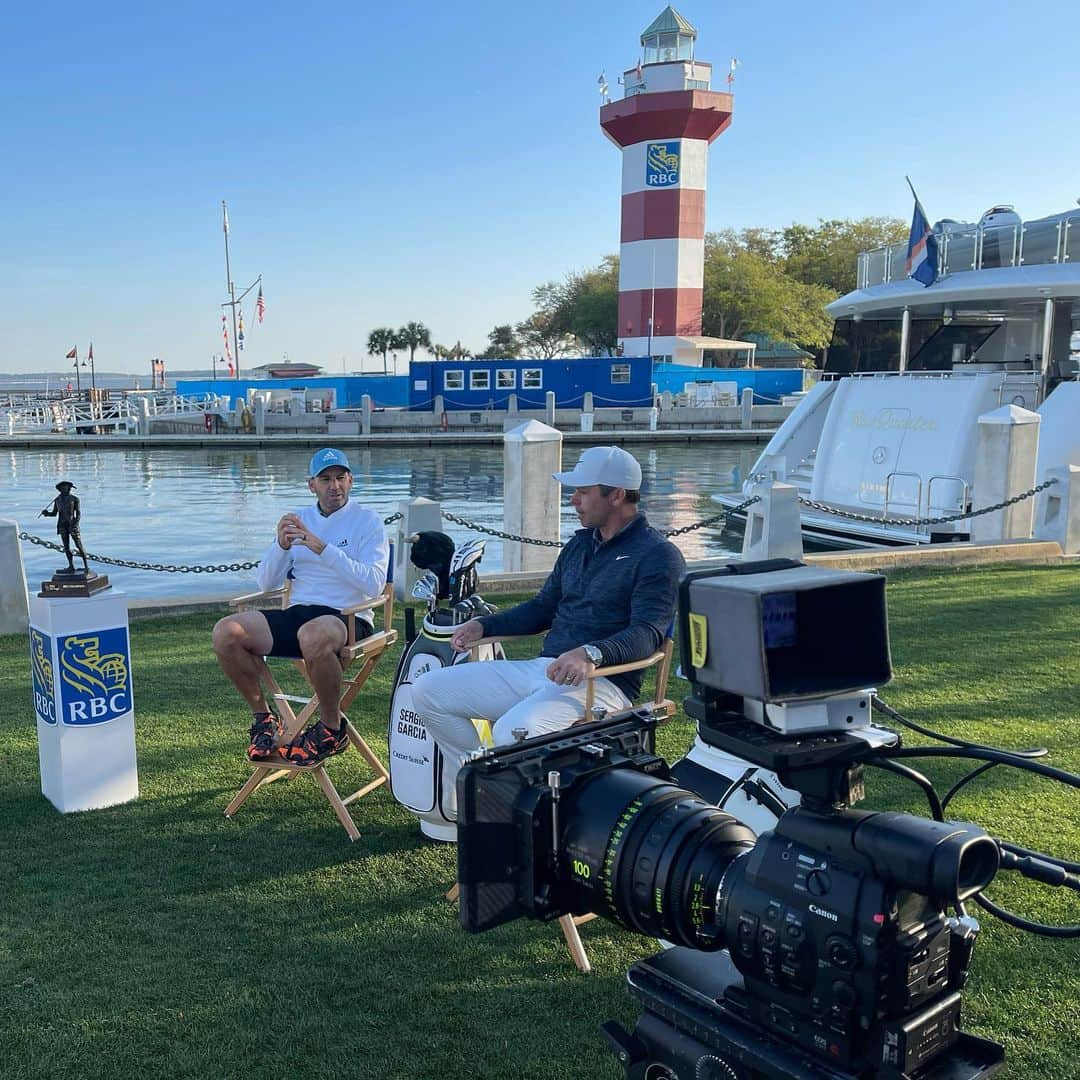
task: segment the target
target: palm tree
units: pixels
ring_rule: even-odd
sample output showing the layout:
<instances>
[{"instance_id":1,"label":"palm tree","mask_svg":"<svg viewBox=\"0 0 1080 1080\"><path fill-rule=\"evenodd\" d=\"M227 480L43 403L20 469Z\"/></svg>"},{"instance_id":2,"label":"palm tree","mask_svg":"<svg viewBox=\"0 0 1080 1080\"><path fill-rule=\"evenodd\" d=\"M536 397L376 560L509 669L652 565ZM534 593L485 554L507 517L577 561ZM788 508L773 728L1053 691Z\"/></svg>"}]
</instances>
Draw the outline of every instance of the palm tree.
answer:
<instances>
[{"instance_id":1,"label":"palm tree","mask_svg":"<svg viewBox=\"0 0 1080 1080\"><path fill-rule=\"evenodd\" d=\"M431 338L430 331L422 323L414 322L409 322L397 332L398 341L401 347L408 347L410 363L414 360L415 351L418 347L431 348Z\"/></svg>"},{"instance_id":2,"label":"palm tree","mask_svg":"<svg viewBox=\"0 0 1080 1080\"><path fill-rule=\"evenodd\" d=\"M387 374L387 352L396 345L396 332L388 327L380 327L370 332L368 340L368 355L382 355L383 361L383 375Z\"/></svg>"}]
</instances>

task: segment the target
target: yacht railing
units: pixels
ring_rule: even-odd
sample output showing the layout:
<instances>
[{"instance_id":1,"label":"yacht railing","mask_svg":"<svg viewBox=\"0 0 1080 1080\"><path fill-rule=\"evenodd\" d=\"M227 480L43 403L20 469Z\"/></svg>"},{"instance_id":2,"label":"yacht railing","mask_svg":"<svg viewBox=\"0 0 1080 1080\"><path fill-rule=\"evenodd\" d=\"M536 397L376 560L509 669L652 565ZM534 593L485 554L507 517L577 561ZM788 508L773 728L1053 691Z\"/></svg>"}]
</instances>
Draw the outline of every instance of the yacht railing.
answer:
<instances>
[{"instance_id":1,"label":"yacht railing","mask_svg":"<svg viewBox=\"0 0 1080 1080\"><path fill-rule=\"evenodd\" d=\"M1026 222L1015 225L992 225L948 230L936 235L938 243L938 276L965 271L1017 266L1080 261L1080 211L1075 211L1055 219ZM857 267L857 288L863 288L906 279L906 241L859 253Z\"/></svg>"}]
</instances>

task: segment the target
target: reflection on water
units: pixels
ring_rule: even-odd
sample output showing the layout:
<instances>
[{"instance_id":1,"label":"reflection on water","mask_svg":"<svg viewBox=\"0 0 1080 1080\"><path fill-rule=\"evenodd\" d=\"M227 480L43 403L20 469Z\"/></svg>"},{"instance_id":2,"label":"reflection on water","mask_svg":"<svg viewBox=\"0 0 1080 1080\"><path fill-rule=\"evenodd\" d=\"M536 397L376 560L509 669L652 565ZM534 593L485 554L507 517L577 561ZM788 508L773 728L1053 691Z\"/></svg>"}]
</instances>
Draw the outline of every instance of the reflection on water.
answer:
<instances>
[{"instance_id":1,"label":"reflection on water","mask_svg":"<svg viewBox=\"0 0 1080 1080\"><path fill-rule=\"evenodd\" d=\"M56 480L71 479L82 502L84 543L89 552L124 559L176 565L215 564L258 560L273 538L274 523L285 512L309 500L305 479L309 452L302 448L240 449L71 449L18 449L0 452L0 517L17 519L20 530L55 540L55 521L35 515L54 498ZM349 450L356 480L352 495L385 518L396 511L400 500L422 496L440 501L446 510L494 529L502 529L502 449L498 447L416 447ZM736 489L760 450L750 443L697 446L669 445L634 451L643 467L643 508L654 526L665 532L717 514L711 495ZM241 592L253 583L252 573L179 574L132 570L95 564L116 586L137 597L225 594ZM675 538L687 560L716 556L738 549L737 544L720 537L717 528L706 528ZM63 556L24 542L21 550L32 587L64 563ZM481 567L488 572L502 568L502 542L491 538ZM578 522L567 504L562 513L562 536L567 539ZM447 531L459 542L472 533L448 522ZM577 459L579 448L573 445L563 454L568 465Z\"/></svg>"}]
</instances>

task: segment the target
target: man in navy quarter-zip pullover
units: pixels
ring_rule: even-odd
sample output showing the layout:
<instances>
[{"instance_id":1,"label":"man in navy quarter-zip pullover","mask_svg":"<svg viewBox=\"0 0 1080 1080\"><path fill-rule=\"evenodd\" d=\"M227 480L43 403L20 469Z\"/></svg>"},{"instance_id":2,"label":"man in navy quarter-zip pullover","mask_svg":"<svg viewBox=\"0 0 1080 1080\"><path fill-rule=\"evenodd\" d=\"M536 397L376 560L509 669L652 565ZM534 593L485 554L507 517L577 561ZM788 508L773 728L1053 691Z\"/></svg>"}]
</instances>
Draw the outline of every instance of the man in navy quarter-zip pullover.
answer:
<instances>
[{"instance_id":1,"label":"man in navy quarter-zip pullover","mask_svg":"<svg viewBox=\"0 0 1080 1080\"><path fill-rule=\"evenodd\" d=\"M553 474L560 483L573 489L570 502L583 525L566 544L537 596L509 610L462 623L451 640L459 652L484 636L509 636L546 631L540 657L533 660L502 660L430 670L413 683L413 704L445 755L444 789L452 791L461 762L480 745L473 717L491 720L495 746L514 742L514 729L524 729L530 737L561 730L583 719L587 676L596 668L647 658L659 648L674 616L677 588L686 564L677 548L649 526L638 506L642 471L633 456L616 446L586 449L573 471ZM640 690L644 673L637 671L595 680L594 702L610 712L628 708Z\"/></svg>"}]
</instances>

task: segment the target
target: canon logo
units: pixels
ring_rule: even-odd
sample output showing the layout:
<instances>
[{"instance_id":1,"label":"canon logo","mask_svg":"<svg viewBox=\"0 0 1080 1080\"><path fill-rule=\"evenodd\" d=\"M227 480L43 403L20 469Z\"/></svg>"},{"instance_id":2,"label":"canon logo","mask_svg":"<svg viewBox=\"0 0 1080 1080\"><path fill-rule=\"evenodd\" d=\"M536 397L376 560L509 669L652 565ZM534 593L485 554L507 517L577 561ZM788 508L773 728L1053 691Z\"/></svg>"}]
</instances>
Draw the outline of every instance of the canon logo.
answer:
<instances>
[{"instance_id":1,"label":"canon logo","mask_svg":"<svg viewBox=\"0 0 1080 1080\"><path fill-rule=\"evenodd\" d=\"M834 913L818 907L810 903L809 907L809 911L814 914L834 922L838 922L838 916Z\"/></svg>"}]
</instances>

